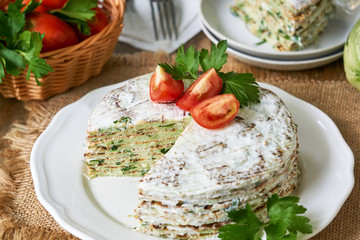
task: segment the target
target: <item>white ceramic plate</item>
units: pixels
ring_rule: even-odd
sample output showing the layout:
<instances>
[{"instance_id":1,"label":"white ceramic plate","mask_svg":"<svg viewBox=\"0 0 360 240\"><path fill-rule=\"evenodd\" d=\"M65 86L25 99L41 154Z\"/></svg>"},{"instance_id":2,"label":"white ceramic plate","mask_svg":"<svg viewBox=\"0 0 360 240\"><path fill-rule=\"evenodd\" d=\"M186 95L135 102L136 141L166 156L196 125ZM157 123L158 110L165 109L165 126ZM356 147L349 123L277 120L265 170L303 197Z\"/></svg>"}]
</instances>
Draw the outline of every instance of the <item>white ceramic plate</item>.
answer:
<instances>
[{"instance_id":1,"label":"white ceramic plate","mask_svg":"<svg viewBox=\"0 0 360 240\"><path fill-rule=\"evenodd\" d=\"M268 44L255 45L262 41L250 33L247 29L244 22L239 18L230 13L230 6L234 5L234 0L202 0L200 7L200 17L204 25L219 39L227 39L229 46L244 53L259 57L276 59L281 60L297 60L308 59L323 56L342 48L353 26L360 17L360 8L358 8L351 14L346 14L343 9L337 6L335 18L331 19L327 27L317 42L308 48L302 51L290 52L277 52Z\"/></svg>"},{"instance_id":2,"label":"white ceramic plate","mask_svg":"<svg viewBox=\"0 0 360 240\"><path fill-rule=\"evenodd\" d=\"M63 228L79 238L86 239L115 239L136 240L159 239L133 231L132 229L137 223L133 218L129 217L138 203L136 186L138 178L116 178L108 177L89 180L82 175L84 144L88 118L92 110L107 92L127 82L123 82L92 91L79 100L65 107L57 113L47 128L40 136L35 143L32 150L30 164L36 193L40 202ZM354 163L353 154L333 122L330 118L317 108L273 86L266 84L261 84L261 86L271 89L281 97L292 113L299 128L299 137L301 157L300 165L302 173L300 185L294 193L301 198L301 202L308 210L306 214L312 221L314 235L327 226L336 215L351 191L354 181L353 169ZM312 235L300 238L305 239Z\"/></svg>"},{"instance_id":3,"label":"white ceramic plate","mask_svg":"<svg viewBox=\"0 0 360 240\"><path fill-rule=\"evenodd\" d=\"M275 70L290 71L304 70L319 67L330 63L339 59L343 56L343 49L339 50L329 55L317 58L305 60L279 60L269 59L253 56L234 49L230 47L228 47L227 51L230 55L243 62L254 66L269 69ZM202 30L205 34L212 42L216 44L220 40L212 34L209 29L207 29L205 25L201 23Z\"/></svg>"}]
</instances>

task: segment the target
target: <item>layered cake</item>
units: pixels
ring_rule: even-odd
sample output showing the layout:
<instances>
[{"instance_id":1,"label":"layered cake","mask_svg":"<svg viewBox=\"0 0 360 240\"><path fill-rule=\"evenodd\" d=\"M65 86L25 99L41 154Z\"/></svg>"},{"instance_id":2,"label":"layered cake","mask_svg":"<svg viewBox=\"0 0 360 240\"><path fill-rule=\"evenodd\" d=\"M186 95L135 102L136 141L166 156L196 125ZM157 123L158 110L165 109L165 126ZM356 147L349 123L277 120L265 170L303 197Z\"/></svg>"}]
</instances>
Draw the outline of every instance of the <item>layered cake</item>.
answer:
<instances>
[{"instance_id":1,"label":"layered cake","mask_svg":"<svg viewBox=\"0 0 360 240\"><path fill-rule=\"evenodd\" d=\"M270 44L275 49L279 51L294 51L301 50L313 44L324 30L327 25L330 18L334 15L335 7L332 0L269 0L265 1L261 0L235 0L235 5L230 9L233 13L243 19L251 33Z\"/></svg>"},{"instance_id":2,"label":"layered cake","mask_svg":"<svg viewBox=\"0 0 360 240\"><path fill-rule=\"evenodd\" d=\"M150 100L148 90L151 75L147 74L128 81L121 87L110 92L97 106L89 119L86 157L87 173L90 177L105 176L142 176L138 186L140 203L135 211L140 223L136 230L144 233L162 237L186 239L216 238L218 228L230 222L225 211L244 207L247 202L261 219L266 218L265 205L267 198L276 193L282 196L290 195L297 184L298 176L298 146L297 129L288 110L281 99L271 91L260 88L260 103L251 103L241 108L236 117L224 128L212 130L201 127L184 111L176 107L175 103L155 103Z\"/></svg>"}]
</instances>

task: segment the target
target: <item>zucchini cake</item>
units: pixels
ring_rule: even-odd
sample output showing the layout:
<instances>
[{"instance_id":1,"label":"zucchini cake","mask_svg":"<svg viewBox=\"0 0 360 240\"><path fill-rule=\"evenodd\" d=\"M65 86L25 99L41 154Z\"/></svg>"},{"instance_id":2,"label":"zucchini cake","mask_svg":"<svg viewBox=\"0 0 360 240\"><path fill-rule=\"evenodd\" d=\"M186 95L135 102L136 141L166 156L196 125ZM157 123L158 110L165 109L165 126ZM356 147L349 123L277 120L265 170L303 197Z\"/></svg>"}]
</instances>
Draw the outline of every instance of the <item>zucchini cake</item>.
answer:
<instances>
[{"instance_id":1,"label":"zucchini cake","mask_svg":"<svg viewBox=\"0 0 360 240\"><path fill-rule=\"evenodd\" d=\"M297 51L305 48L316 42L321 32L323 32L328 23L329 19L334 15L335 7L332 0L248 0L235 0L235 5L231 7L231 11L245 22L250 32L264 41L268 42L275 49L279 51Z\"/></svg>"},{"instance_id":2,"label":"zucchini cake","mask_svg":"<svg viewBox=\"0 0 360 240\"><path fill-rule=\"evenodd\" d=\"M163 237L186 239L216 238L218 228L230 222L225 211L234 208L243 208L247 202L261 219L266 218L265 203L274 192L282 196L290 195L297 184L298 178L298 144L297 129L288 110L280 98L271 91L260 88L260 103L251 103L241 109L235 118L224 128L213 130L206 129L198 125L187 113L176 107L175 103L159 104L149 100L148 87L151 75L143 75L110 92L97 106L89 119L86 158L87 173L90 178L100 176L142 176L138 186L139 205L135 211L140 223L136 230L148 234Z\"/></svg>"},{"instance_id":3,"label":"zucchini cake","mask_svg":"<svg viewBox=\"0 0 360 240\"><path fill-rule=\"evenodd\" d=\"M148 91L151 74L148 74L129 81L127 84L108 93L96 107L89 118L87 134L86 149L85 153L86 173L90 178L101 176L132 176L136 177L143 176L157 160L169 150L177 138L191 120L191 118L188 113L180 109L173 104L163 104L152 102L149 97Z\"/></svg>"}]
</instances>

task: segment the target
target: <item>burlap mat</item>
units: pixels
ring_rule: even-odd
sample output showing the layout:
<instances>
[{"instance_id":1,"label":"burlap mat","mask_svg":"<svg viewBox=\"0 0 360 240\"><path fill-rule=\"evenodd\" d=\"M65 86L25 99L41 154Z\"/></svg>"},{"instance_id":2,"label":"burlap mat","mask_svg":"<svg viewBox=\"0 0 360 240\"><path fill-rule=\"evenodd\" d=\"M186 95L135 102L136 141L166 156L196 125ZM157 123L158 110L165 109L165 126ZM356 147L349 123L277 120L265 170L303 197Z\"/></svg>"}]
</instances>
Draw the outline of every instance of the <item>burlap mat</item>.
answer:
<instances>
[{"instance_id":1,"label":"burlap mat","mask_svg":"<svg viewBox=\"0 0 360 240\"><path fill-rule=\"evenodd\" d=\"M4 137L0 145L2 147L0 155L3 160L3 164L0 169L0 239L76 239L60 227L38 201L34 191L32 179L29 167L29 157L33 143L50 122L55 113L65 106L75 101L90 91L99 87L128 79L135 76L153 71L157 62L168 62L174 59L174 56L169 56L163 53L140 52L133 55L114 55L104 68L100 75L91 79L84 85L54 97L46 101L29 101L24 104L29 113L24 122L16 122ZM328 66L309 71L287 72L280 72L261 69L240 63L234 59L229 58L224 70L228 71L251 72L256 76L258 81L270 83L283 89L291 94L311 103L325 112L333 119L353 151L355 156L355 179L359 180L360 176L360 137L360 126L357 122L360 118L360 92L349 85L345 78L341 60ZM356 181L353 191L335 219L327 228L312 239L360 239L360 188L359 181ZM189 44L195 44L199 47L209 47L210 43L201 33Z\"/></svg>"}]
</instances>

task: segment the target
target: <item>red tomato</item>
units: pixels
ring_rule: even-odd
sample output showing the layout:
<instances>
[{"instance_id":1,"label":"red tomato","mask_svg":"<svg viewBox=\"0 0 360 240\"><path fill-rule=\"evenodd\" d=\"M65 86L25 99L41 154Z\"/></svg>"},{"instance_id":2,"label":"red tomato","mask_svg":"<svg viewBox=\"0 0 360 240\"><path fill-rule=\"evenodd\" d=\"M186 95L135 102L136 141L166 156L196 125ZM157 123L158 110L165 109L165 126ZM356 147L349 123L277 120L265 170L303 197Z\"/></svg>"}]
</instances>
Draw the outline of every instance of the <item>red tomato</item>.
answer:
<instances>
[{"instance_id":1,"label":"red tomato","mask_svg":"<svg viewBox=\"0 0 360 240\"><path fill-rule=\"evenodd\" d=\"M81 40L87 39L88 38L102 31L109 23L108 17L103 9L98 7L96 7L91 10L95 10L96 12L95 16L90 20L87 22L89 27L90 27L90 35L85 35L81 33L79 33L79 36Z\"/></svg>"},{"instance_id":2,"label":"red tomato","mask_svg":"<svg viewBox=\"0 0 360 240\"><path fill-rule=\"evenodd\" d=\"M65 4L66 4L68 0L43 0L41 4L42 5L50 9L59 9L63 8Z\"/></svg>"},{"instance_id":3,"label":"red tomato","mask_svg":"<svg viewBox=\"0 0 360 240\"><path fill-rule=\"evenodd\" d=\"M222 88L222 79L218 75L214 68L212 68L198 78L184 93L176 102L176 105L183 110L189 111L191 107L200 102L211 97L215 96L219 94Z\"/></svg>"},{"instance_id":4,"label":"red tomato","mask_svg":"<svg viewBox=\"0 0 360 240\"><path fill-rule=\"evenodd\" d=\"M27 18L29 25L28 29L32 31L39 32L45 35L42 42L43 43L43 47L41 52L45 52L54 50L66 47L77 44L79 41L77 36L75 32L70 25L55 16L47 13L41 12L35 12L28 15Z\"/></svg>"},{"instance_id":5,"label":"red tomato","mask_svg":"<svg viewBox=\"0 0 360 240\"><path fill-rule=\"evenodd\" d=\"M33 11L38 12L45 12L50 10L45 6L42 4L41 4ZM22 4L25 5L22 9L22 12L30 2L32 0L23 0ZM38 3L41 0L37 0Z\"/></svg>"},{"instance_id":6,"label":"red tomato","mask_svg":"<svg viewBox=\"0 0 360 240\"><path fill-rule=\"evenodd\" d=\"M233 94L222 94L205 100L197 104L190 109L190 113L194 120L201 126L208 129L214 129L223 127L232 120L233 120L238 112L240 106L239 102Z\"/></svg>"},{"instance_id":7,"label":"red tomato","mask_svg":"<svg viewBox=\"0 0 360 240\"><path fill-rule=\"evenodd\" d=\"M150 80L149 91L150 89L150 97L152 101L159 102L170 102L175 100L180 96L184 89L184 85L182 80L174 80L171 76L171 75L165 72L163 68L161 68L158 64L155 71Z\"/></svg>"}]
</instances>

